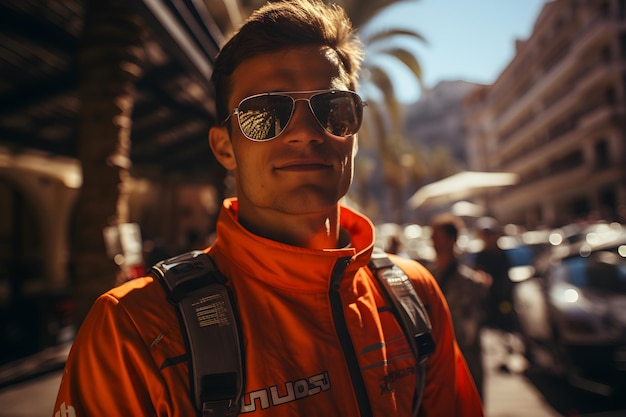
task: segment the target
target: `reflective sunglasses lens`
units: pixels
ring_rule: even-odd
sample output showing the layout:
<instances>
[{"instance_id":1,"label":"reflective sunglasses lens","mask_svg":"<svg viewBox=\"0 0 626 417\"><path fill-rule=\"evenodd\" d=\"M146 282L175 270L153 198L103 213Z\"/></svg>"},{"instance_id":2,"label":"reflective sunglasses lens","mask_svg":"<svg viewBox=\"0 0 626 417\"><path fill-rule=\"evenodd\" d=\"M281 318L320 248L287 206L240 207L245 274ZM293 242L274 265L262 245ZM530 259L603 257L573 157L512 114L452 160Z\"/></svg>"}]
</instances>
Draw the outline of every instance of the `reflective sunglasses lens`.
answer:
<instances>
[{"instance_id":1,"label":"reflective sunglasses lens","mask_svg":"<svg viewBox=\"0 0 626 417\"><path fill-rule=\"evenodd\" d=\"M293 110L293 101L289 96L273 95L261 95L243 100L238 107L238 117L241 130L247 138L257 141L264 141L272 139L282 132L290 118Z\"/></svg>"},{"instance_id":2,"label":"reflective sunglasses lens","mask_svg":"<svg viewBox=\"0 0 626 417\"><path fill-rule=\"evenodd\" d=\"M311 97L310 101L312 109L316 117L324 129L331 134L340 137L346 137L357 133L361 125L363 108L360 98L355 93L344 91L334 91L317 94Z\"/></svg>"}]
</instances>

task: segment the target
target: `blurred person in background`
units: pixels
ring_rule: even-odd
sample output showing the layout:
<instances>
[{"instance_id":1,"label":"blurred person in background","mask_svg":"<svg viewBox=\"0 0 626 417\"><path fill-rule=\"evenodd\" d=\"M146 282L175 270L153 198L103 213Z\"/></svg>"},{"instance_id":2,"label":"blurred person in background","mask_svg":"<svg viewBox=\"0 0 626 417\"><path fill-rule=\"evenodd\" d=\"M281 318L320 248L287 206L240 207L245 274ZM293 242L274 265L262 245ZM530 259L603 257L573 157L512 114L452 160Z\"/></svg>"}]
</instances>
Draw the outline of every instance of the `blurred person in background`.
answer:
<instances>
[{"instance_id":1,"label":"blurred person in background","mask_svg":"<svg viewBox=\"0 0 626 417\"><path fill-rule=\"evenodd\" d=\"M431 221L431 241L437 257L429 266L441 289L448 303L458 344L466 359L468 366L480 395L484 402L483 384L484 376L482 355L481 332L485 319L485 310L483 305L488 293L488 288L491 283L489 275L481 274L475 274L472 269L460 263L459 259L460 251L457 244L458 235L465 229L464 221L448 212L434 217Z\"/></svg>"},{"instance_id":2,"label":"blurred person in background","mask_svg":"<svg viewBox=\"0 0 626 417\"><path fill-rule=\"evenodd\" d=\"M492 281L486 302L486 326L496 331L504 349L504 355L499 366L499 371L510 372L508 363L509 357L513 352L513 335L516 329L516 320L512 296L513 284L508 275L512 265L505 251L498 245L498 241L502 234L502 226L498 220L489 216L485 216L476 220L474 227L477 235L483 243L483 249L476 254L473 266L477 273L483 276L482 280L488 280Z\"/></svg>"}]
</instances>

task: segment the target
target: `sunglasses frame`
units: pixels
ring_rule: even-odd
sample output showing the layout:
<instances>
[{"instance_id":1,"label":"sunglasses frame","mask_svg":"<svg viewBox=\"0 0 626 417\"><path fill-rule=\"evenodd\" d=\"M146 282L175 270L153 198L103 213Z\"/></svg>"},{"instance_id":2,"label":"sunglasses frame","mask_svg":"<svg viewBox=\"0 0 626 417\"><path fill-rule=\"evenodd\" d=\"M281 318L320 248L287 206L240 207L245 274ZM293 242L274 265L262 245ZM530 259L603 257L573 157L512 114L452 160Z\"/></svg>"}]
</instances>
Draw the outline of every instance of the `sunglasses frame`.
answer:
<instances>
[{"instance_id":1,"label":"sunglasses frame","mask_svg":"<svg viewBox=\"0 0 626 417\"><path fill-rule=\"evenodd\" d=\"M363 113L363 109L369 104L363 100L359 94L351 90L329 89L322 90L291 91L281 92L267 92L253 95L243 98L239 103L221 123L222 125L226 124L233 115L237 115L238 125L241 132L247 139L256 142L268 142L278 137L287 128L293 117L295 110L297 101L306 101L311 112L317 122L328 135L339 138L345 138L356 134L358 131L352 134L344 136L335 135L327 130L322 124L312 107L311 100L315 96L328 93L349 93L358 99L356 102L361 105L359 128L362 123ZM244 131L239 116L239 109L244 102L250 99L264 96L282 96L289 97L292 101L292 106L290 115L281 131L276 135L267 139L257 139L249 137ZM294 98L293 95L301 95L308 94L307 98Z\"/></svg>"}]
</instances>

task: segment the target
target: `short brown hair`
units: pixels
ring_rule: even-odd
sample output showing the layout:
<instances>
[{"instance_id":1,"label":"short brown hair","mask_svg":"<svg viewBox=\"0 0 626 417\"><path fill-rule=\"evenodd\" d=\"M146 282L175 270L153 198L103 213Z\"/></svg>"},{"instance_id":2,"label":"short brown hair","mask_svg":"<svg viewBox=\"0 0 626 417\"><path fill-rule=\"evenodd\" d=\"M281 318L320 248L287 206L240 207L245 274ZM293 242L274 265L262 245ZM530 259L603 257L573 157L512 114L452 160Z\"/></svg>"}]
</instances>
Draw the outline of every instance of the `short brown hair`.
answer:
<instances>
[{"instance_id":1,"label":"short brown hair","mask_svg":"<svg viewBox=\"0 0 626 417\"><path fill-rule=\"evenodd\" d=\"M430 225L433 229L437 228L441 228L447 236L455 240L459 237L457 236L466 228L462 219L450 213L443 213L438 215L433 218Z\"/></svg>"},{"instance_id":2,"label":"short brown hair","mask_svg":"<svg viewBox=\"0 0 626 417\"><path fill-rule=\"evenodd\" d=\"M230 111L227 107L230 90L230 77L237 67L245 60L261 54L306 45L315 45L326 46L335 51L343 67L339 69L345 74L349 88L356 89L363 52L362 45L357 37L350 21L342 8L336 5L328 5L319 0L283 0L269 3L254 12L222 48L216 58L212 79L216 95L216 104L218 121L224 120Z\"/></svg>"}]
</instances>

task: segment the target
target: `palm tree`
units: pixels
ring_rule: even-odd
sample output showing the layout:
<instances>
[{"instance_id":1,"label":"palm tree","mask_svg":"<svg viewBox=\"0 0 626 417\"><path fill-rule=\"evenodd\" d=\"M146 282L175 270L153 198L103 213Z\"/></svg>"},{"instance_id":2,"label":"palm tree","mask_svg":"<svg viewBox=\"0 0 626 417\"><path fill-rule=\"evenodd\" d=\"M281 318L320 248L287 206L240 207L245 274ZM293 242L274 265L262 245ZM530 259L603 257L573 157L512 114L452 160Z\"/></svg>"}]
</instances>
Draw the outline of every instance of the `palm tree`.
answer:
<instances>
[{"instance_id":1,"label":"palm tree","mask_svg":"<svg viewBox=\"0 0 626 417\"><path fill-rule=\"evenodd\" d=\"M368 118L360 134L360 144L365 155L377 155L384 180L385 189L390 200L391 219L380 219L386 221L402 222L406 187L409 180L418 182L422 172L416 164L420 161L419 150L412 148L403 133L403 112L402 105L397 98L396 89L404 87L394 85L394 71L402 70L413 76L418 87L423 90L421 65L412 47L427 42L421 34L409 28L394 27L375 30L376 18L383 9L394 3L399 8L410 1L390 2L381 2L371 1L372 6L376 7L385 3L383 7L368 14L357 8L357 19L367 15L369 20L362 23L361 39L365 46L366 54L362 70L360 92L369 103ZM371 206L367 192L361 187L368 187L368 184L359 184L356 191L361 193L357 199L362 205ZM376 199L381 200L380 192ZM357 162L357 176L359 166Z\"/></svg>"}]
</instances>

